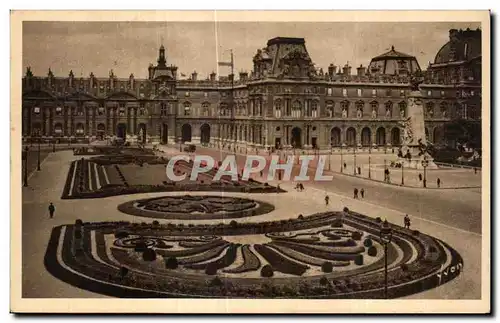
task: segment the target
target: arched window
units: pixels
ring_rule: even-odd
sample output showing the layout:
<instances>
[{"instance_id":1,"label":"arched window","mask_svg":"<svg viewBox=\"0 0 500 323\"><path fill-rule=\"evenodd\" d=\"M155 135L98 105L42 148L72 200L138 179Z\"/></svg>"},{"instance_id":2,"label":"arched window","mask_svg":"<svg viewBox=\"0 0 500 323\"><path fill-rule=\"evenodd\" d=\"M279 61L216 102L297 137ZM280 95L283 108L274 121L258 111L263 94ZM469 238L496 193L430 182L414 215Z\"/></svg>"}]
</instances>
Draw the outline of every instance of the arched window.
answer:
<instances>
[{"instance_id":1,"label":"arched window","mask_svg":"<svg viewBox=\"0 0 500 323\"><path fill-rule=\"evenodd\" d=\"M281 113L282 103L281 99L277 99L276 101L275 99L275 114L276 118L280 118L281 117Z\"/></svg>"},{"instance_id":2,"label":"arched window","mask_svg":"<svg viewBox=\"0 0 500 323\"><path fill-rule=\"evenodd\" d=\"M210 114L210 103L206 102L202 103L202 115L205 116L209 116Z\"/></svg>"},{"instance_id":3,"label":"arched window","mask_svg":"<svg viewBox=\"0 0 500 323\"><path fill-rule=\"evenodd\" d=\"M315 100L314 99L311 103L311 114L313 118L319 117L318 116L318 102Z\"/></svg>"},{"instance_id":4,"label":"arched window","mask_svg":"<svg viewBox=\"0 0 500 323\"><path fill-rule=\"evenodd\" d=\"M428 102L426 105L426 110L427 114L429 117L433 117L434 115L434 103L432 102Z\"/></svg>"},{"instance_id":5,"label":"arched window","mask_svg":"<svg viewBox=\"0 0 500 323\"><path fill-rule=\"evenodd\" d=\"M293 102L292 109L292 117L296 118L300 118L301 117L301 113L302 103L301 105L300 101L297 100Z\"/></svg>"},{"instance_id":6,"label":"arched window","mask_svg":"<svg viewBox=\"0 0 500 323\"><path fill-rule=\"evenodd\" d=\"M191 114L191 103L189 102L185 102L184 105L184 116L190 116ZM188 93L187 91L186 93Z\"/></svg>"},{"instance_id":7,"label":"arched window","mask_svg":"<svg viewBox=\"0 0 500 323\"><path fill-rule=\"evenodd\" d=\"M334 102L332 101L326 101L326 110L329 117L333 117L334 115Z\"/></svg>"}]
</instances>

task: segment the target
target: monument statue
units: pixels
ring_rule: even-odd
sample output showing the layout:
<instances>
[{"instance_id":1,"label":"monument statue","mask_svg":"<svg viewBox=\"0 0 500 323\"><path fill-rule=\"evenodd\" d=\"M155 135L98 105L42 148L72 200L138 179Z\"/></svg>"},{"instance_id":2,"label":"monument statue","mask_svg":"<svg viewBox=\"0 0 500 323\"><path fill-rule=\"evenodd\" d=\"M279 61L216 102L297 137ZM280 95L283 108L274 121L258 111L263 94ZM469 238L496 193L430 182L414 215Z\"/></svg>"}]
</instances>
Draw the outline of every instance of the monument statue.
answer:
<instances>
[{"instance_id":1,"label":"monument statue","mask_svg":"<svg viewBox=\"0 0 500 323\"><path fill-rule=\"evenodd\" d=\"M419 89L419 85L423 80L414 78L411 81L411 91L408 97L407 112L407 117L399 123L403 129L402 151L406 153L407 156L413 156L410 158L400 158L400 162L404 164L404 167L420 169L424 167L431 168L437 168L437 166L428 152L427 148L423 149L423 147L428 147L430 144L426 137L424 119L424 111L422 99L422 95Z\"/></svg>"},{"instance_id":2,"label":"monument statue","mask_svg":"<svg viewBox=\"0 0 500 323\"><path fill-rule=\"evenodd\" d=\"M347 108L342 108L342 116L343 118L347 118Z\"/></svg>"}]
</instances>

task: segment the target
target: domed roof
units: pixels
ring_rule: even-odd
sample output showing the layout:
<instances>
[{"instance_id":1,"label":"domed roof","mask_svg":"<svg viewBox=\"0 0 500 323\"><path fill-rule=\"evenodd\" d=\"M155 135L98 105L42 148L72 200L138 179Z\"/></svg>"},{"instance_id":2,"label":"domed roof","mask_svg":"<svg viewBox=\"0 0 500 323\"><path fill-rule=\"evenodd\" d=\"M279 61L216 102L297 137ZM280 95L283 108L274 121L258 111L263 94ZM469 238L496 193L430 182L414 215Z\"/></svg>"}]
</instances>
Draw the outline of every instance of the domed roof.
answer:
<instances>
[{"instance_id":1,"label":"domed roof","mask_svg":"<svg viewBox=\"0 0 500 323\"><path fill-rule=\"evenodd\" d=\"M415 57L395 50L394 46L392 46L390 51L375 57L371 61L368 68L368 72L371 74L400 75L406 75L413 74L417 72L421 71L420 67Z\"/></svg>"},{"instance_id":2,"label":"domed roof","mask_svg":"<svg viewBox=\"0 0 500 323\"><path fill-rule=\"evenodd\" d=\"M445 63L453 61L461 61L473 59L481 56L481 30L456 30L452 29L450 32L450 41L443 45L436 55L434 62L436 64Z\"/></svg>"}]
</instances>

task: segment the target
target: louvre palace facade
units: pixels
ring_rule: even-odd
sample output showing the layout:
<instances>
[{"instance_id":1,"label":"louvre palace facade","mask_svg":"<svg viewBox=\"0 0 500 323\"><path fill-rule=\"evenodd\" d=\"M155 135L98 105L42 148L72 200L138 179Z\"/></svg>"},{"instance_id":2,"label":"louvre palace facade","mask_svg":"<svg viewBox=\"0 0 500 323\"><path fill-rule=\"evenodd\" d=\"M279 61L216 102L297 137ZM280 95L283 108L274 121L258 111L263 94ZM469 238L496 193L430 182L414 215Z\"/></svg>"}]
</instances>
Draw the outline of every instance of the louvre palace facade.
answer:
<instances>
[{"instance_id":1,"label":"louvre palace facade","mask_svg":"<svg viewBox=\"0 0 500 323\"><path fill-rule=\"evenodd\" d=\"M339 67L331 64L323 69L315 66L313 58L309 56L304 39L279 37L268 40L266 47L257 50L253 58L253 70L223 77L213 73L204 79L195 72L187 79L179 80L176 66L167 64L167 53L162 45L159 50L157 64L148 66L148 79L136 79L132 73L128 78L118 78L111 69L108 77L99 77L92 74L84 78L77 78L71 70L68 77L55 76L49 69L47 76L37 76L28 68L22 82L22 128L23 138L41 137L47 140L86 139L121 137L129 141L140 140L163 143L186 142L218 143L223 142L243 143L258 147L285 147L324 148L346 146L379 148L399 146L402 138L401 122L407 115L407 97L411 90L410 78L418 74L425 79L421 86L428 139L436 144L444 142L444 126L453 119L481 119L481 30L450 30L450 41L443 46L424 72L414 56L400 52L395 48L372 59L367 66L352 67L347 64Z\"/></svg>"}]
</instances>

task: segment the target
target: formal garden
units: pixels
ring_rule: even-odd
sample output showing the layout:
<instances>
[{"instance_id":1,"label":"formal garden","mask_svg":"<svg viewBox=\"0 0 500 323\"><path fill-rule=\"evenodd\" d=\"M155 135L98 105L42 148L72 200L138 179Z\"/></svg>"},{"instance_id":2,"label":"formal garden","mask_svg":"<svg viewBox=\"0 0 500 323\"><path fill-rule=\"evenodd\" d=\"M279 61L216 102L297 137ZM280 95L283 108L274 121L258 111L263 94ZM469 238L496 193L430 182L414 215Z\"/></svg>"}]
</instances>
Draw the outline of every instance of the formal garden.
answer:
<instances>
[{"instance_id":1,"label":"formal garden","mask_svg":"<svg viewBox=\"0 0 500 323\"><path fill-rule=\"evenodd\" d=\"M196 180L189 180L193 165L192 161L178 161L173 168L173 173L178 176L187 175L183 181L172 181L167 178L166 170L169 160L162 156L157 156L151 151L135 148L120 148L110 147L102 152L110 152L88 158L82 157L78 160L71 162L61 199L90 198L100 198L118 195L157 192L198 191L262 193L286 192L282 189L250 179L242 181L240 173L237 180L233 180L228 176L223 176L218 180L213 180L218 170L214 168L208 172L199 174ZM117 155L115 149L120 149L121 153Z\"/></svg>"},{"instance_id":2,"label":"formal garden","mask_svg":"<svg viewBox=\"0 0 500 323\"><path fill-rule=\"evenodd\" d=\"M459 275L462 270L463 260L455 250L444 242L423 233L391 224L391 241L381 240L380 234L382 219L369 217L346 209L340 212L325 212L308 215L291 215L288 220L252 222L239 221L238 216L244 214L272 212L272 206L254 200L216 196L194 197L185 195L174 198L170 197L136 200L118 208L128 212L155 215L151 222L86 222L82 219L70 224L55 227L52 231L45 257L45 266L52 275L71 285L108 296L137 298L188 297L222 298L227 297L256 298L383 298L385 283L385 260L387 260L388 298L396 298L421 292L445 283ZM220 215L220 222L170 223L168 218L201 217ZM387 243L386 259L383 243ZM223 221L233 215L234 219Z\"/></svg>"}]
</instances>

